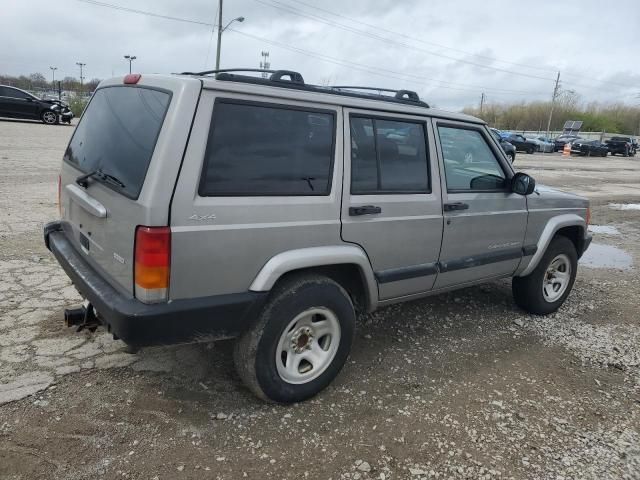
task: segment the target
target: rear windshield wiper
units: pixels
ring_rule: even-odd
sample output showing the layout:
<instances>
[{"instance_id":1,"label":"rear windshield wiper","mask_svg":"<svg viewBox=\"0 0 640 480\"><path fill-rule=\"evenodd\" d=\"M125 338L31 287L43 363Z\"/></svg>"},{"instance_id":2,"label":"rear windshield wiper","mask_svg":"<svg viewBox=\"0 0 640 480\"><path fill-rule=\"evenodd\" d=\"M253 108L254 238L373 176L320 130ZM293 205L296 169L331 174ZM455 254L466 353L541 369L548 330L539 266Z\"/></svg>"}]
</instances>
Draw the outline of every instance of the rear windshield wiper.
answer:
<instances>
[{"instance_id":1,"label":"rear windshield wiper","mask_svg":"<svg viewBox=\"0 0 640 480\"><path fill-rule=\"evenodd\" d=\"M125 184L116 177L112 175L108 174L104 172L100 169L97 169L82 175L76 178L75 182L84 188L88 188L88 179L95 176L101 181L115 185L121 188L125 188Z\"/></svg>"}]
</instances>

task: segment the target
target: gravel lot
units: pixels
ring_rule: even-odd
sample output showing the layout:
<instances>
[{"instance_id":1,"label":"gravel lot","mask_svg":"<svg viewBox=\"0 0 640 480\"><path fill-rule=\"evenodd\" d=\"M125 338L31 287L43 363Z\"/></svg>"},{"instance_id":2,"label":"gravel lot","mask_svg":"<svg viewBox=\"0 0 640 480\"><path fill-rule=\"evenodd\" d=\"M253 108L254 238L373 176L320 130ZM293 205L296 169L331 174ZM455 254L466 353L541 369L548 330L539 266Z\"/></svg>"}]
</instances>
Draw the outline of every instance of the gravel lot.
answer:
<instances>
[{"instance_id":1,"label":"gravel lot","mask_svg":"<svg viewBox=\"0 0 640 480\"><path fill-rule=\"evenodd\" d=\"M103 332L76 333L62 325L62 310L80 301L68 279L42 245L41 224L56 217L56 177L62 153L73 127L0 120L0 479L74 479L103 478L152 479L251 478L396 479L447 478L621 479L640 479L640 221L640 158L563 158L558 154L518 155L515 164L541 182L588 196L593 200L594 246L583 259L573 293L559 313L545 318L526 315L515 307L507 280L384 309L361 320L352 356L336 382L318 397L304 404L286 407L262 404L243 388L232 369L230 342L149 349L132 355Z\"/></svg>"}]
</instances>

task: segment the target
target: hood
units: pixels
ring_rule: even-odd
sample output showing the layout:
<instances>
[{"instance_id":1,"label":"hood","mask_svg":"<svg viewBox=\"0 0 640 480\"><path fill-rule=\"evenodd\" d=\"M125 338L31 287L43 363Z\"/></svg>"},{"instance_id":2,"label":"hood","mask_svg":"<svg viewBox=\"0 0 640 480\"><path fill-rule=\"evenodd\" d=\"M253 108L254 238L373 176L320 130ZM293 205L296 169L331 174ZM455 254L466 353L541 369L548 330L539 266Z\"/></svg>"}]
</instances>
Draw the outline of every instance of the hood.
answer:
<instances>
[{"instance_id":1,"label":"hood","mask_svg":"<svg viewBox=\"0 0 640 480\"><path fill-rule=\"evenodd\" d=\"M59 105L64 107L68 107L68 104L65 103L59 100L49 99L40 99L41 102L46 104L55 105Z\"/></svg>"},{"instance_id":2,"label":"hood","mask_svg":"<svg viewBox=\"0 0 640 480\"><path fill-rule=\"evenodd\" d=\"M537 184L534 193L528 196L527 199L529 208L537 209L552 208L587 208L589 205L589 199L572 193L566 192L541 184Z\"/></svg>"}]
</instances>

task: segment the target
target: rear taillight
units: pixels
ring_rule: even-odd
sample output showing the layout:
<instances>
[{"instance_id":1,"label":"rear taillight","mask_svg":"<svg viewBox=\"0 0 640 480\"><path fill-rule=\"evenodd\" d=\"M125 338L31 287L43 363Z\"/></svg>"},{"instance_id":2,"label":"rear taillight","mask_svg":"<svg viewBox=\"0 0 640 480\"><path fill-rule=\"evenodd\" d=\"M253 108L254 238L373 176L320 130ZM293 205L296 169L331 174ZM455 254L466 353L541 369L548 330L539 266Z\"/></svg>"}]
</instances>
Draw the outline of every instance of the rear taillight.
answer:
<instances>
[{"instance_id":1,"label":"rear taillight","mask_svg":"<svg viewBox=\"0 0 640 480\"><path fill-rule=\"evenodd\" d=\"M136 230L135 243L134 276L136 298L145 303L155 303L167 300L170 276L171 240L171 231L169 227L154 227L138 226Z\"/></svg>"},{"instance_id":2,"label":"rear taillight","mask_svg":"<svg viewBox=\"0 0 640 480\"><path fill-rule=\"evenodd\" d=\"M57 204L58 208L59 216L62 217L61 196L61 175L58 176L57 191Z\"/></svg>"},{"instance_id":3,"label":"rear taillight","mask_svg":"<svg viewBox=\"0 0 640 480\"><path fill-rule=\"evenodd\" d=\"M588 226L590 225L591 215L590 207L587 207L586 214L586 225Z\"/></svg>"}]
</instances>

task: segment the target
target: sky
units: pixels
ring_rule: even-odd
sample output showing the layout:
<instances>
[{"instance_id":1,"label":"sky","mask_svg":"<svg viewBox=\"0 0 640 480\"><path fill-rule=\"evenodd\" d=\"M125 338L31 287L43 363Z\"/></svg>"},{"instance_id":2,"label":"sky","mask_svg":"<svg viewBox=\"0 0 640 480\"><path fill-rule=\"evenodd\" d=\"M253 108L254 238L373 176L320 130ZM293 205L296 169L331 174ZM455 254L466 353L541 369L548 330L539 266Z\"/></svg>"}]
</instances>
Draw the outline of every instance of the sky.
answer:
<instances>
[{"instance_id":1,"label":"sky","mask_svg":"<svg viewBox=\"0 0 640 480\"><path fill-rule=\"evenodd\" d=\"M558 70L561 74L561 88L577 92L583 102L617 102L640 105L640 10L637 0L561 0L514 1L504 0L224 0L222 25L239 16L245 17L244 23L234 22L223 34L221 68L244 67L258 68L262 51L268 51L271 68L297 70L311 84L355 85L414 90L428 103L451 111L479 104L482 92L489 103L509 103L550 99ZM40 72L51 78L50 66L57 66L56 78L80 75L76 62L84 62L86 79L123 75L129 71L124 55L136 55L133 70L141 73L166 73L212 69L215 65L216 36L211 30L217 19L218 0L0 0L0 73L17 75ZM159 15L152 16L100 5L105 3ZM158 16L175 17L189 21L172 20Z\"/></svg>"}]
</instances>

